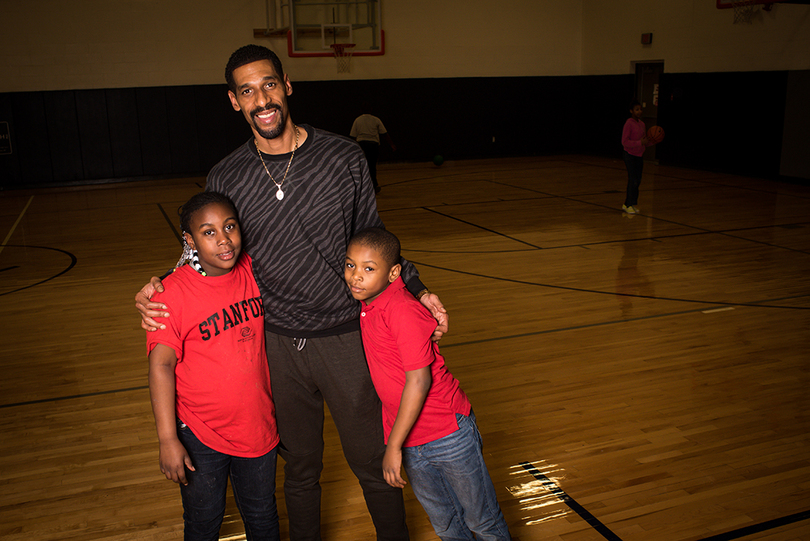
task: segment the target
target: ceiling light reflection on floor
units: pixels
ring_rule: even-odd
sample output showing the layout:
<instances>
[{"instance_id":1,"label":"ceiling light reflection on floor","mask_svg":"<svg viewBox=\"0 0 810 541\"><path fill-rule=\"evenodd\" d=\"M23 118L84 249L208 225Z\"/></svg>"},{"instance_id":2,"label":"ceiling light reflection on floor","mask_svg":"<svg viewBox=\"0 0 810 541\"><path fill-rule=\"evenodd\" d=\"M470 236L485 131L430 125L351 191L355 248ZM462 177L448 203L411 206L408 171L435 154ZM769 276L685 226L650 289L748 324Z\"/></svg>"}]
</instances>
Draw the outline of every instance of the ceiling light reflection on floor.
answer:
<instances>
[{"instance_id":1,"label":"ceiling light reflection on floor","mask_svg":"<svg viewBox=\"0 0 810 541\"><path fill-rule=\"evenodd\" d=\"M540 480L536 478L521 464L513 466L511 474L519 480L526 478L525 482L506 488L510 493L520 501L521 509L528 514L522 518L526 525L535 525L562 518L573 513L570 508L554 493L558 491L559 481L565 478L557 465L540 462L531 464L548 480Z\"/></svg>"}]
</instances>

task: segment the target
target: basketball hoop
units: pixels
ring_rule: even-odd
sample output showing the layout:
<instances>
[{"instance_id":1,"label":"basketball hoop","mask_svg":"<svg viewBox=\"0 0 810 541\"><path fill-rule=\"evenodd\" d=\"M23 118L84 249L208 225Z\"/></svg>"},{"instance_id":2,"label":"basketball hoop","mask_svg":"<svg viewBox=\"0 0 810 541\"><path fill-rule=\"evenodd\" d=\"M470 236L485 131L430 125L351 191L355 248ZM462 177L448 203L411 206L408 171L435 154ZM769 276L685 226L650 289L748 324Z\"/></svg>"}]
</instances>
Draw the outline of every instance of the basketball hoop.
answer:
<instances>
[{"instance_id":1,"label":"basketball hoop","mask_svg":"<svg viewBox=\"0 0 810 541\"><path fill-rule=\"evenodd\" d=\"M734 10L734 24L741 23L750 23L753 15L758 9L754 0L729 0Z\"/></svg>"},{"instance_id":2,"label":"basketball hoop","mask_svg":"<svg viewBox=\"0 0 810 541\"><path fill-rule=\"evenodd\" d=\"M337 63L337 73L348 73L350 70L350 62L355 44L353 43L337 43L329 45L333 50Z\"/></svg>"}]
</instances>

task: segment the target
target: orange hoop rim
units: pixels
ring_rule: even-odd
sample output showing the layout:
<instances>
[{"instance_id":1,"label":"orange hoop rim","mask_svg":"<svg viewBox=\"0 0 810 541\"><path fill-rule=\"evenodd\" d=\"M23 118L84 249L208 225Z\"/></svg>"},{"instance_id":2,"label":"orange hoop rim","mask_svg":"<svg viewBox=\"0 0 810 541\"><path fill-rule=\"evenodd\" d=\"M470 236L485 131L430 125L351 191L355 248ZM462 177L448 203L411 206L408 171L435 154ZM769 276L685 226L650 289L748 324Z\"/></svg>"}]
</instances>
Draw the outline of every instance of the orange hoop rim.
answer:
<instances>
[{"instance_id":1,"label":"orange hoop rim","mask_svg":"<svg viewBox=\"0 0 810 541\"><path fill-rule=\"evenodd\" d=\"M334 51L335 56L344 56L353 52L349 49L355 48L356 44L354 43L336 43L329 45ZM349 50L347 53L347 48Z\"/></svg>"}]
</instances>

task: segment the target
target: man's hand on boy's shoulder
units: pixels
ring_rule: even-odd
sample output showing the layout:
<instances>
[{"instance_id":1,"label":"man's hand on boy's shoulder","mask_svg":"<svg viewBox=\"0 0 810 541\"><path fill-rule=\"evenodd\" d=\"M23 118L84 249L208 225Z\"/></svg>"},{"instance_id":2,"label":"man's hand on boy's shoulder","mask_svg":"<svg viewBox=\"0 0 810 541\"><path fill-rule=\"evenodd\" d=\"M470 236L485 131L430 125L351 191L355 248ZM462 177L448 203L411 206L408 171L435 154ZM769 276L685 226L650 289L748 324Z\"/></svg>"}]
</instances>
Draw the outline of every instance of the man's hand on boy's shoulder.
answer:
<instances>
[{"instance_id":1,"label":"man's hand on boy's shoulder","mask_svg":"<svg viewBox=\"0 0 810 541\"><path fill-rule=\"evenodd\" d=\"M166 328L165 324L159 323L152 318L161 317L169 317L170 315L165 304L159 303L155 303L151 302L151 297L157 292L163 292L164 290L161 280L157 277L152 277L149 283L144 286L135 296L135 304L136 308L140 313L142 319L141 326L144 330L151 332Z\"/></svg>"},{"instance_id":2,"label":"man's hand on boy's shoulder","mask_svg":"<svg viewBox=\"0 0 810 541\"><path fill-rule=\"evenodd\" d=\"M425 293L419 300L430 312L432 316L436 319L438 324L432 336L433 341L438 342L449 329L449 317L446 310L439 298L435 293Z\"/></svg>"}]
</instances>

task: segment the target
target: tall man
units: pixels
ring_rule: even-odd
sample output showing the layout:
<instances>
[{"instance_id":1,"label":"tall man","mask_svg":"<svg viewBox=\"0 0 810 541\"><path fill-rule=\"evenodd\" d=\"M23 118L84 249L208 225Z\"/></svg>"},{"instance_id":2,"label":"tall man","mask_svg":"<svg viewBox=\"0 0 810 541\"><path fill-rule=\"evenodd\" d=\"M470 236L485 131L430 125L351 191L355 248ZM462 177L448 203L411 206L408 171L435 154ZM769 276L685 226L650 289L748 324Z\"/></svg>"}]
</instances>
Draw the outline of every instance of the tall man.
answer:
<instances>
[{"instance_id":1,"label":"tall man","mask_svg":"<svg viewBox=\"0 0 810 541\"><path fill-rule=\"evenodd\" d=\"M306 125L293 124L286 101L293 88L277 56L267 48L249 44L232 53L225 71L232 107L243 114L254 136L213 168L208 177L207 189L224 193L235 202L242 226L244 247L254 260L254 271L264 304L267 351L281 443L279 454L285 459L285 496L292 541L320 540L320 475L322 471L324 403L325 399L337 427L346 459L360 482L379 540L408 540L401 490L390 487L382 476L383 441L381 406L370 379L359 334L359 305L345 285L342 271L348 242L355 232L368 227L382 226L366 161L356 142ZM432 312L439 322L434 338L438 340L447 329L447 315L438 297L423 286L413 265L403 260L402 275L410 291ZM144 329L153 330L160 325L154 317L169 317L170 307L148 301L154 291L163 289L157 277L135 296Z\"/></svg>"}]
</instances>

